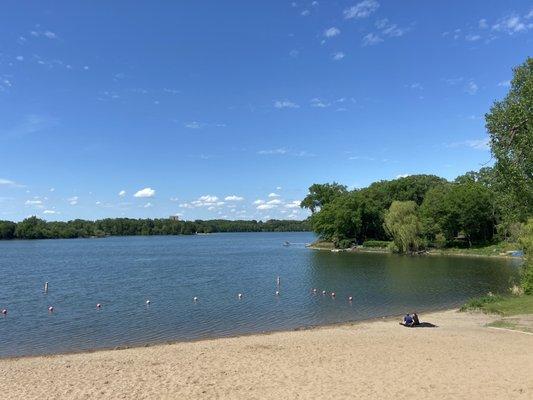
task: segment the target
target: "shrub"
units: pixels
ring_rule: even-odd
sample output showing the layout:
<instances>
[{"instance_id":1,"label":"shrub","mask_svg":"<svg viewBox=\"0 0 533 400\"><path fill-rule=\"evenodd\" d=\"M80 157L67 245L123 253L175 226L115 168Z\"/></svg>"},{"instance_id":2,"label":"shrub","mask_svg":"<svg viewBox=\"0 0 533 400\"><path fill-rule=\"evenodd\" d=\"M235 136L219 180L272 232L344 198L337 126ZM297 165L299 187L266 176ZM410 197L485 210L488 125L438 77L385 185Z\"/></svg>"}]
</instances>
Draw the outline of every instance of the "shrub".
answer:
<instances>
[{"instance_id":1,"label":"shrub","mask_svg":"<svg viewBox=\"0 0 533 400\"><path fill-rule=\"evenodd\" d=\"M503 300L503 296L489 294L482 297L477 298L473 298L467 301L460 309L460 311L475 310L483 309L486 304L494 303Z\"/></svg>"},{"instance_id":2,"label":"shrub","mask_svg":"<svg viewBox=\"0 0 533 400\"><path fill-rule=\"evenodd\" d=\"M435 244L436 248L441 249L443 249L445 246L446 248L447 241L445 235L442 233L438 233L435 237Z\"/></svg>"}]
</instances>

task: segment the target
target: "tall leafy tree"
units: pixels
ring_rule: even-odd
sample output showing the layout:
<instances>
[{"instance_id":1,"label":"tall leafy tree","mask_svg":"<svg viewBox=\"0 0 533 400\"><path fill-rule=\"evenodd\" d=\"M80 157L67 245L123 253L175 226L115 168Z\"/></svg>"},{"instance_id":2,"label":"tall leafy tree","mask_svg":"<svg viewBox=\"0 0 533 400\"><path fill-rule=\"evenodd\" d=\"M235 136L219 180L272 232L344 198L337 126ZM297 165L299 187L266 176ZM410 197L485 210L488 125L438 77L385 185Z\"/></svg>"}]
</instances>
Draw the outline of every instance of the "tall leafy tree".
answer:
<instances>
[{"instance_id":1,"label":"tall leafy tree","mask_svg":"<svg viewBox=\"0 0 533 400\"><path fill-rule=\"evenodd\" d=\"M523 221L529 216L533 215L533 58L528 58L523 64L515 68L509 92L502 101L495 102L489 113L485 117L487 130L490 135L490 142L492 153L496 160L495 168L501 176L507 195L507 203L505 208L507 217L511 219L519 219Z\"/></svg>"},{"instance_id":2,"label":"tall leafy tree","mask_svg":"<svg viewBox=\"0 0 533 400\"><path fill-rule=\"evenodd\" d=\"M387 231L391 236L399 252L403 253L418 250L421 243L421 232L422 232L420 220L418 214L418 205L413 201L394 201L391 205L389 209L385 214L385 220L384 224Z\"/></svg>"},{"instance_id":3,"label":"tall leafy tree","mask_svg":"<svg viewBox=\"0 0 533 400\"><path fill-rule=\"evenodd\" d=\"M307 196L302 200L300 205L300 207L309 209L313 214L322 207L331 202L336 198L343 195L347 193L347 187L334 182L331 184L327 183L325 184L314 184L309 187L309 192Z\"/></svg>"}]
</instances>

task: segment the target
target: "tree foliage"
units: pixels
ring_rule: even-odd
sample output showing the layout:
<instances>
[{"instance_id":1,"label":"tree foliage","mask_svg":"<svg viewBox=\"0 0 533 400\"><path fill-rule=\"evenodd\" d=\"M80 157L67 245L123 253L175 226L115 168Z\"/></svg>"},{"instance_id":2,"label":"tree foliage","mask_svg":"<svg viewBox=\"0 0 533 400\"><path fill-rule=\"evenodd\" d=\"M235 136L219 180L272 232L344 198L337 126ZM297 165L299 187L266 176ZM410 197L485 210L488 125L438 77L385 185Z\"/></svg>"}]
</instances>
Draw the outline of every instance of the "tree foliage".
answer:
<instances>
[{"instance_id":1,"label":"tree foliage","mask_svg":"<svg viewBox=\"0 0 533 400\"><path fill-rule=\"evenodd\" d=\"M509 92L502 101L495 102L489 113L485 115L487 132L489 132L491 149L496 160L495 169L501 177L500 181L504 187L505 191L507 218L525 221L528 216L533 214L533 58L528 58L524 63L515 69Z\"/></svg>"},{"instance_id":2,"label":"tree foliage","mask_svg":"<svg viewBox=\"0 0 533 400\"><path fill-rule=\"evenodd\" d=\"M307 208L313 213L327 204L331 202L336 198L345 194L346 194L347 190L346 186L338 184L334 182L331 184L328 183L324 184L314 184L309 188L309 192L307 196L303 199L300 205L303 208Z\"/></svg>"},{"instance_id":3,"label":"tree foliage","mask_svg":"<svg viewBox=\"0 0 533 400\"><path fill-rule=\"evenodd\" d=\"M385 214L384 223L385 228L392 238L399 252L403 253L417 251L421 243L421 223L418 214L418 205L413 201L393 201L389 209Z\"/></svg>"},{"instance_id":4,"label":"tree foliage","mask_svg":"<svg viewBox=\"0 0 533 400\"><path fill-rule=\"evenodd\" d=\"M189 235L199 233L228 232L269 232L302 231L309 230L309 225L307 221L282 220L269 220L265 222L252 220L210 220L182 221L171 219L140 219L120 218L91 221L77 219L66 222L48 222L34 216L17 223L6 221L0 221L0 239L41 239L64 238L77 238L111 236L156 235Z\"/></svg>"}]
</instances>

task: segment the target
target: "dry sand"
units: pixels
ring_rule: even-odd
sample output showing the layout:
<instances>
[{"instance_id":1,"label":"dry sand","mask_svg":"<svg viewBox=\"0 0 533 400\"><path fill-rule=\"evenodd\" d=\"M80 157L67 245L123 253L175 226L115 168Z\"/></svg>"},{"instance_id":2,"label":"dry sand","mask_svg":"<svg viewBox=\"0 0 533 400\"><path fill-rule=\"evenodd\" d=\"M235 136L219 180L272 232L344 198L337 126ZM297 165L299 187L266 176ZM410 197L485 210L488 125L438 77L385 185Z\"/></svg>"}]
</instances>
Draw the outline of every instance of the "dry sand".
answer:
<instances>
[{"instance_id":1,"label":"dry sand","mask_svg":"<svg viewBox=\"0 0 533 400\"><path fill-rule=\"evenodd\" d=\"M0 360L0 399L234 399L401 399L405 398L452 399L533 399L533 335L485 327L494 317L478 314L466 314L453 311L445 311L421 316L422 320L437 324L437 328L403 328L394 320L387 320L318 328L314 329L119 350L110 350L88 353Z\"/></svg>"}]
</instances>

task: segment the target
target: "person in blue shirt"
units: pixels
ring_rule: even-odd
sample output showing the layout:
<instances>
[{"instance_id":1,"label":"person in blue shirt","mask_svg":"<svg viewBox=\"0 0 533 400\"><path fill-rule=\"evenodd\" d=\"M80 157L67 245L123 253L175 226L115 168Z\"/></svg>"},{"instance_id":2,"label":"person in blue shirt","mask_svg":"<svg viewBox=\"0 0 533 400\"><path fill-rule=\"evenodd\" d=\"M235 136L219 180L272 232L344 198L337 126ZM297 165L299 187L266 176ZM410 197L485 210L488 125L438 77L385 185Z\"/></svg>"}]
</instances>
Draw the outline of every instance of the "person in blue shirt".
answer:
<instances>
[{"instance_id":1,"label":"person in blue shirt","mask_svg":"<svg viewBox=\"0 0 533 400\"><path fill-rule=\"evenodd\" d=\"M414 314L406 314L403 319L403 322L400 322L401 325L408 327L412 327L420 324L419 319L417 313L412 313Z\"/></svg>"}]
</instances>

